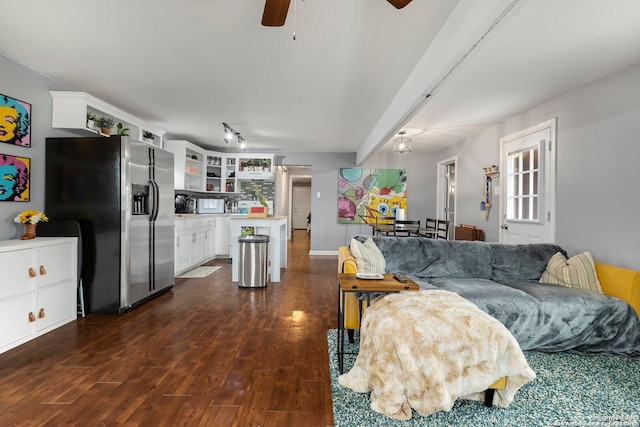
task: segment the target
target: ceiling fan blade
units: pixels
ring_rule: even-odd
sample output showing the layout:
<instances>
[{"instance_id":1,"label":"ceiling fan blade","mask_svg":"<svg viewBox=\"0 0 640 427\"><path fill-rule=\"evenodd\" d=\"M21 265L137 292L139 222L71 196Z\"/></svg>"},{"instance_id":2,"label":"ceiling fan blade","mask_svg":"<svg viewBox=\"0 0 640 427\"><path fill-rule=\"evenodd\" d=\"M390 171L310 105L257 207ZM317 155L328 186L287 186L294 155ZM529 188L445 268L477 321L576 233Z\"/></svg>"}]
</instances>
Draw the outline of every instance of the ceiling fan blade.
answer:
<instances>
[{"instance_id":1,"label":"ceiling fan blade","mask_svg":"<svg viewBox=\"0 0 640 427\"><path fill-rule=\"evenodd\" d=\"M268 26L275 27L284 25L290 4L290 0L266 0L262 20L262 26Z\"/></svg>"},{"instance_id":2,"label":"ceiling fan blade","mask_svg":"<svg viewBox=\"0 0 640 427\"><path fill-rule=\"evenodd\" d=\"M386 0L391 4L396 8L399 9L401 9L408 5L411 1L412 0Z\"/></svg>"}]
</instances>

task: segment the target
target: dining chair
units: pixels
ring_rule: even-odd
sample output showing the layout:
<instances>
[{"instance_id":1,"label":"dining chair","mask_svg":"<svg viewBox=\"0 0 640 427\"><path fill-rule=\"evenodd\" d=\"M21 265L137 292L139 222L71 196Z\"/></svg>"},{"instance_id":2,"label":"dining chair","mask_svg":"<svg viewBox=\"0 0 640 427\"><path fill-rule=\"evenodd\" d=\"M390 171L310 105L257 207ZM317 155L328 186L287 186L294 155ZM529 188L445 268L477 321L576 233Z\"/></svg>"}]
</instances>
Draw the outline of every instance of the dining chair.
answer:
<instances>
[{"instance_id":1,"label":"dining chair","mask_svg":"<svg viewBox=\"0 0 640 427\"><path fill-rule=\"evenodd\" d=\"M419 235L423 237L436 238L437 238L437 226L438 220L434 218L428 218L427 216L425 223L425 228L420 231Z\"/></svg>"},{"instance_id":2,"label":"dining chair","mask_svg":"<svg viewBox=\"0 0 640 427\"><path fill-rule=\"evenodd\" d=\"M438 220L437 223L437 232L435 236L435 238L442 239L448 239L449 224L449 220Z\"/></svg>"},{"instance_id":3,"label":"dining chair","mask_svg":"<svg viewBox=\"0 0 640 427\"><path fill-rule=\"evenodd\" d=\"M393 231L394 236L400 236L409 237L413 235L415 236L419 236L421 220L395 220L394 224Z\"/></svg>"}]
</instances>

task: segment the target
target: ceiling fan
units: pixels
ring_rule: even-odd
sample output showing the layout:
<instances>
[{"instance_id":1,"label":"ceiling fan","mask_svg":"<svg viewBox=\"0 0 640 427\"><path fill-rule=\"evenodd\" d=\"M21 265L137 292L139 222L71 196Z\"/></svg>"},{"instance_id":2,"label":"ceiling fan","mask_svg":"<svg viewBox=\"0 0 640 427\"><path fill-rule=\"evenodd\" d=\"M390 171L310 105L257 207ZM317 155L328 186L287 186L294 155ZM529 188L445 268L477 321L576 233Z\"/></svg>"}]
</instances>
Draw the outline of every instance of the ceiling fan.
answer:
<instances>
[{"instance_id":1,"label":"ceiling fan","mask_svg":"<svg viewBox=\"0 0 640 427\"><path fill-rule=\"evenodd\" d=\"M291 0L266 0L262 20L262 25L275 27L284 25ZM401 9L410 3L412 0L386 0L391 4L398 9Z\"/></svg>"}]
</instances>

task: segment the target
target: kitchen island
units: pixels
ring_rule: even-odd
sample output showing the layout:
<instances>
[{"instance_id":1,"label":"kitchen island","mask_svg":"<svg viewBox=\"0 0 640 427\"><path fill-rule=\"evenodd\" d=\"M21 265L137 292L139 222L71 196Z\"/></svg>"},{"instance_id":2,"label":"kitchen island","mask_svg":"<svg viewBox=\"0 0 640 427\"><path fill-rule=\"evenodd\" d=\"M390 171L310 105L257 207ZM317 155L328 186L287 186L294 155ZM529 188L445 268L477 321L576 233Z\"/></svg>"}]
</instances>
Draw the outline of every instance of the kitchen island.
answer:
<instances>
[{"instance_id":1,"label":"kitchen island","mask_svg":"<svg viewBox=\"0 0 640 427\"><path fill-rule=\"evenodd\" d=\"M236 216L232 216L230 220L230 238L232 265L232 281L237 283L239 274L239 244L238 239L241 235L242 227L254 227L254 234L269 235L268 260L268 272L271 282L280 282L280 268L287 268L287 216L258 217Z\"/></svg>"}]
</instances>

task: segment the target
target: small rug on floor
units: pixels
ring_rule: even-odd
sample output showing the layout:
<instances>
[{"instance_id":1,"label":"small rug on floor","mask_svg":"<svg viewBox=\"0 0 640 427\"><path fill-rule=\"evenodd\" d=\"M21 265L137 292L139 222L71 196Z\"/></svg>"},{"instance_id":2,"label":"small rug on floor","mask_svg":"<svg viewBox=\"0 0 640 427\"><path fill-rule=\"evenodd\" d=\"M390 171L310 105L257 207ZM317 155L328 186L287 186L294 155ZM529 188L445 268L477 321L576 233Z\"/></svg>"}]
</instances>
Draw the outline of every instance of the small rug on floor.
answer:
<instances>
[{"instance_id":1,"label":"small rug on floor","mask_svg":"<svg viewBox=\"0 0 640 427\"><path fill-rule=\"evenodd\" d=\"M200 266L175 277L178 278L204 278L212 274L222 268L219 266Z\"/></svg>"},{"instance_id":2,"label":"small rug on floor","mask_svg":"<svg viewBox=\"0 0 640 427\"><path fill-rule=\"evenodd\" d=\"M449 426L453 427L462 426L523 426L640 426L640 360L608 355L587 356L569 353L554 353L524 352L529 365L536 373L536 378L521 388L508 408L486 407L479 401L458 400L450 412L440 412L424 418L414 411L409 421L399 421L371 410L369 393L358 393L338 383L338 366L336 350L337 330L328 330L328 342L334 426ZM344 355L344 372L349 372L355 361L355 355ZM350 345L346 339L345 352L356 352L358 341Z\"/></svg>"}]
</instances>

